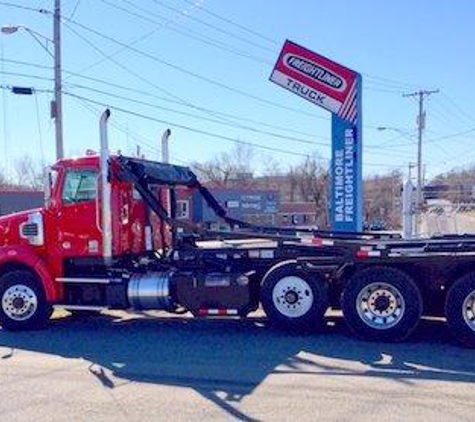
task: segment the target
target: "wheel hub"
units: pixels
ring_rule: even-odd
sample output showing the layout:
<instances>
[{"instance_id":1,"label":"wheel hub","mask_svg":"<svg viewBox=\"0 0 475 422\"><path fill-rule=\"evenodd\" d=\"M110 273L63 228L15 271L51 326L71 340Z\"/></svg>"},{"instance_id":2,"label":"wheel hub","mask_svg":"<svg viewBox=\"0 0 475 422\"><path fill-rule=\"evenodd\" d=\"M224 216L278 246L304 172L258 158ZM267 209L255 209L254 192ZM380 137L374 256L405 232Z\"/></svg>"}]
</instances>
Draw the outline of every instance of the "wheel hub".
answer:
<instances>
[{"instance_id":1,"label":"wheel hub","mask_svg":"<svg viewBox=\"0 0 475 422\"><path fill-rule=\"evenodd\" d=\"M463 313L464 319L468 326L474 331L475 331L475 291L472 292L472 293L468 295L464 302L463 307Z\"/></svg>"},{"instance_id":2,"label":"wheel hub","mask_svg":"<svg viewBox=\"0 0 475 422\"><path fill-rule=\"evenodd\" d=\"M375 310L382 313L386 311L390 306L390 300L385 296L380 296L378 297L377 297L374 303Z\"/></svg>"},{"instance_id":3,"label":"wheel hub","mask_svg":"<svg viewBox=\"0 0 475 422\"><path fill-rule=\"evenodd\" d=\"M357 297L357 308L360 318L369 326L376 329L387 329L393 327L399 323L403 316L405 311L405 305L403 297L397 288L388 283L372 283L364 288Z\"/></svg>"},{"instance_id":4,"label":"wheel hub","mask_svg":"<svg viewBox=\"0 0 475 422\"><path fill-rule=\"evenodd\" d=\"M26 285L19 284L9 287L4 293L2 299L2 309L6 316L17 321L23 321L28 319L36 312L38 305L38 300L34 291Z\"/></svg>"},{"instance_id":5,"label":"wheel hub","mask_svg":"<svg viewBox=\"0 0 475 422\"><path fill-rule=\"evenodd\" d=\"M274 287L272 295L274 305L278 312L287 317L296 318L303 316L309 311L313 304L314 298L313 293L307 281L297 276L287 276L278 281Z\"/></svg>"},{"instance_id":6,"label":"wheel hub","mask_svg":"<svg viewBox=\"0 0 475 422\"><path fill-rule=\"evenodd\" d=\"M287 302L287 303L291 305L295 304L299 300L299 296L297 292L293 291L288 291L285 295L285 299Z\"/></svg>"}]
</instances>

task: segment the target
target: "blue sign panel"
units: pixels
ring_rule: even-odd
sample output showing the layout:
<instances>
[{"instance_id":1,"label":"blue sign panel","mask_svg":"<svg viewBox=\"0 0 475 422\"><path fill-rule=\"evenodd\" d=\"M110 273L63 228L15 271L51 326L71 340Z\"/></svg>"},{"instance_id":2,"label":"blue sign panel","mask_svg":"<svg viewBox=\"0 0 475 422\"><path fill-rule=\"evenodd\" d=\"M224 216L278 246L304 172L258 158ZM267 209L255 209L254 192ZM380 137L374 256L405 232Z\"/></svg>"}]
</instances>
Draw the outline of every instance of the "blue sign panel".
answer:
<instances>
[{"instance_id":1,"label":"blue sign panel","mask_svg":"<svg viewBox=\"0 0 475 422\"><path fill-rule=\"evenodd\" d=\"M251 215L257 215L276 214L280 208L280 198L278 193L274 191L257 190L225 189L211 189L212 193L221 206L225 208L229 216L238 219L244 219ZM201 195L198 193L193 196L193 204L195 221L204 222L212 222L219 221L219 217L215 215L214 211L206 205Z\"/></svg>"},{"instance_id":2,"label":"blue sign panel","mask_svg":"<svg viewBox=\"0 0 475 422\"><path fill-rule=\"evenodd\" d=\"M356 124L332 114L332 155L331 178L331 207L330 212L333 230L340 232L362 232L363 218L362 220L363 200L362 163L361 103L361 77L359 77L358 84L357 107L358 111L356 120Z\"/></svg>"}]
</instances>

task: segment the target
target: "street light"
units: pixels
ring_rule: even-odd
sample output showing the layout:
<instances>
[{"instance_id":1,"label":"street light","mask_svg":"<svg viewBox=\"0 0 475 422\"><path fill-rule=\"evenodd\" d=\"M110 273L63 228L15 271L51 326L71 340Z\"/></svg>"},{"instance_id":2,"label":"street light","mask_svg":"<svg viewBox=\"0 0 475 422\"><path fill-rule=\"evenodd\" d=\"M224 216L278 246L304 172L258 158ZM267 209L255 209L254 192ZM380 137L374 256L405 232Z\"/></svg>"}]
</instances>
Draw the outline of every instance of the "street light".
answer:
<instances>
[{"instance_id":1,"label":"street light","mask_svg":"<svg viewBox=\"0 0 475 422\"><path fill-rule=\"evenodd\" d=\"M4 26L1 28L1 32L4 34L9 35L14 33L18 31L19 27L20 26L9 25L8 26Z\"/></svg>"},{"instance_id":2,"label":"street light","mask_svg":"<svg viewBox=\"0 0 475 422\"><path fill-rule=\"evenodd\" d=\"M52 116L55 120L56 144L56 157L58 160L64 158L63 129L62 94L62 82L61 59L61 22L60 0L55 0L54 19L54 35L53 40L23 25L9 25L1 27L1 33L5 35L12 35L22 29L32 36L35 40L54 60L54 100L52 103L51 112ZM54 45L54 54L51 53L41 40L44 40Z\"/></svg>"},{"instance_id":3,"label":"street light","mask_svg":"<svg viewBox=\"0 0 475 422\"><path fill-rule=\"evenodd\" d=\"M54 42L53 40L33 30L26 26L22 25L9 25L1 27L1 32L5 35L11 35L17 33L21 29L25 30L29 34L33 37L36 42L52 57L54 58L54 56L47 47L41 41L41 39L53 44Z\"/></svg>"},{"instance_id":4,"label":"street light","mask_svg":"<svg viewBox=\"0 0 475 422\"><path fill-rule=\"evenodd\" d=\"M409 132L395 127L385 126L380 126L376 127L376 130L381 131L393 131L399 134L409 140L414 141L414 136Z\"/></svg>"}]
</instances>

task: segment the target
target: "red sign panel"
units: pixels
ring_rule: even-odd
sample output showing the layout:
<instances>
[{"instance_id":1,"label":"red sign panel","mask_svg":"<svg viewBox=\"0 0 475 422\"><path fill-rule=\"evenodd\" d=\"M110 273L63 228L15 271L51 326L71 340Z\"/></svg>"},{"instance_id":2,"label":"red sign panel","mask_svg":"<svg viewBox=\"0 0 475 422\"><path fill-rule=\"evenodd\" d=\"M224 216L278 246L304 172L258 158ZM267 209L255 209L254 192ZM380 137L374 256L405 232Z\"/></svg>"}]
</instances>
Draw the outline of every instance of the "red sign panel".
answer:
<instances>
[{"instance_id":1,"label":"red sign panel","mask_svg":"<svg viewBox=\"0 0 475 422\"><path fill-rule=\"evenodd\" d=\"M271 81L320 106L348 121L355 122L357 117L358 74L351 70L301 46L287 40L284 45L270 78Z\"/></svg>"}]
</instances>

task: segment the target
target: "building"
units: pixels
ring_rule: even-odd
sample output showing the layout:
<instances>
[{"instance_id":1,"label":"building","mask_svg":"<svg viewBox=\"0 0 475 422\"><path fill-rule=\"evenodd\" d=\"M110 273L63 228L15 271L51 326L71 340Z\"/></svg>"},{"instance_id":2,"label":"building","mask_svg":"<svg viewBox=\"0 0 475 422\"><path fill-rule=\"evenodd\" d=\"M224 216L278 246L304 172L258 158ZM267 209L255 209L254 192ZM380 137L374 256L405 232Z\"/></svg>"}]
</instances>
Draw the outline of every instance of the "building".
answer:
<instances>
[{"instance_id":1,"label":"building","mask_svg":"<svg viewBox=\"0 0 475 422\"><path fill-rule=\"evenodd\" d=\"M8 190L0 190L0 215L4 215L26 210L42 207L44 203L44 193L40 191Z\"/></svg>"},{"instance_id":2,"label":"building","mask_svg":"<svg viewBox=\"0 0 475 422\"><path fill-rule=\"evenodd\" d=\"M315 203L311 202L282 202L278 216L277 224L281 226L287 226L310 227L317 228L317 216Z\"/></svg>"},{"instance_id":3,"label":"building","mask_svg":"<svg viewBox=\"0 0 475 422\"><path fill-rule=\"evenodd\" d=\"M275 225L280 208L280 197L278 192L273 190L248 189L234 188L211 188L211 192L218 202L227 212L230 217L241 220L257 224L268 225ZM177 196L177 218L191 221L195 223L200 223L209 228L222 230L228 228L227 224L220 219L206 203L204 199L198 192L194 192L187 189L179 189Z\"/></svg>"}]
</instances>

